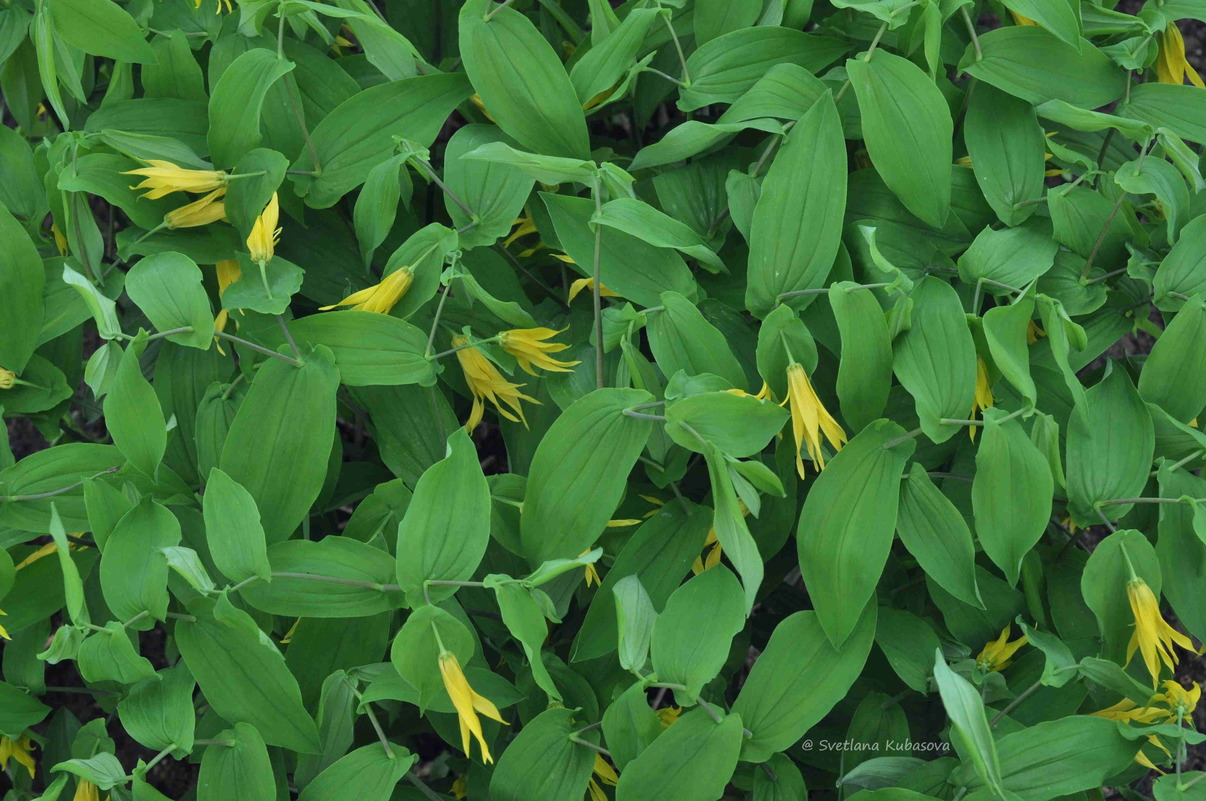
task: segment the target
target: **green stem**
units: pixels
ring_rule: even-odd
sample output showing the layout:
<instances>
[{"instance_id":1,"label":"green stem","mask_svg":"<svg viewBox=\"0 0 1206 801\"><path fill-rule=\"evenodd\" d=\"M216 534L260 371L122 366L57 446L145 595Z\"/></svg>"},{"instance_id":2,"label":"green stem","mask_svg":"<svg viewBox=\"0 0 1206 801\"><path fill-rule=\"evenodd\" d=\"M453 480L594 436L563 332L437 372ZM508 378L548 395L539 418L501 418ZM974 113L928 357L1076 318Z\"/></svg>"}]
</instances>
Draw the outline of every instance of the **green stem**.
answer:
<instances>
[{"instance_id":1,"label":"green stem","mask_svg":"<svg viewBox=\"0 0 1206 801\"><path fill-rule=\"evenodd\" d=\"M593 257L593 278L592 295L594 322L596 367L596 385L599 390L605 386L604 367L601 288L601 248L602 226L596 222ZM596 214L601 214L602 209L600 180L596 174L593 183L593 196Z\"/></svg>"},{"instance_id":2,"label":"green stem","mask_svg":"<svg viewBox=\"0 0 1206 801\"><path fill-rule=\"evenodd\" d=\"M983 58L983 53L974 24L967 10L966 6L961 6L960 9L963 19L968 30L976 55L976 60L980 62Z\"/></svg>"},{"instance_id":3,"label":"green stem","mask_svg":"<svg viewBox=\"0 0 1206 801\"><path fill-rule=\"evenodd\" d=\"M1021 693L993 718L990 724L990 728L995 728L1002 719L1019 706L1041 688L1042 684L1041 681L1036 681Z\"/></svg>"},{"instance_id":4,"label":"green stem","mask_svg":"<svg viewBox=\"0 0 1206 801\"><path fill-rule=\"evenodd\" d=\"M463 350L474 348L480 345L500 341L501 335L489 338L475 341L462 346L454 347L426 357L429 360L436 360Z\"/></svg>"},{"instance_id":5,"label":"green stem","mask_svg":"<svg viewBox=\"0 0 1206 801\"><path fill-rule=\"evenodd\" d=\"M571 734L568 737L569 741L593 750L605 756L610 757L612 753L607 749Z\"/></svg>"},{"instance_id":6,"label":"green stem","mask_svg":"<svg viewBox=\"0 0 1206 801\"><path fill-rule=\"evenodd\" d=\"M679 58L683 76L682 85L688 87L690 86L691 80L687 65L687 61L679 39L670 18L670 12L667 12L662 15L662 19L668 30L672 39Z\"/></svg>"},{"instance_id":7,"label":"green stem","mask_svg":"<svg viewBox=\"0 0 1206 801\"><path fill-rule=\"evenodd\" d=\"M1121 192L1107 216L1082 269L1080 277L1082 281L1086 279L1098 255L1111 226L1124 201L1128 198L1128 193Z\"/></svg>"},{"instance_id":8,"label":"green stem","mask_svg":"<svg viewBox=\"0 0 1206 801\"><path fill-rule=\"evenodd\" d=\"M634 411L631 409L623 409L621 413L632 418L643 419L664 422L667 418L661 415L652 415Z\"/></svg>"},{"instance_id":9,"label":"green stem","mask_svg":"<svg viewBox=\"0 0 1206 801\"><path fill-rule=\"evenodd\" d=\"M882 446L885 451L898 445L911 439L915 438L923 433L922 428L917 428L901 436L892 439L886 442Z\"/></svg>"},{"instance_id":10,"label":"green stem","mask_svg":"<svg viewBox=\"0 0 1206 801\"><path fill-rule=\"evenodd\" d=\"M438 326L446 300L450 291L450 287L446 286L440 296L429 333L425 354L427 358L439 358L430 356L433 346ZM446 351L440 355L446 355Z\"/></svg>"},{"instance_id":11,"label":"green stem","mask_svg":"<svg viewBox=\"0 0 1206 801\"><path fill-rule=\"evenodd\" d=\"M272 572L272 578L288 578L310 580L375 590L380 592L401 590L400 584L386 584L348 579L338 577L296 572Z\"/></svg>"},{"instance_id":12,"label":"green stem","mask_svg":"<svg viewBox=\"0 0 1206 801\"><path fill-rule=\"evenodd\" d=\"M303 366L303 362L233 335L223 332L215 331L215 336L263 355L279 359L299 368Z\"/></svg>"}]
</instances>

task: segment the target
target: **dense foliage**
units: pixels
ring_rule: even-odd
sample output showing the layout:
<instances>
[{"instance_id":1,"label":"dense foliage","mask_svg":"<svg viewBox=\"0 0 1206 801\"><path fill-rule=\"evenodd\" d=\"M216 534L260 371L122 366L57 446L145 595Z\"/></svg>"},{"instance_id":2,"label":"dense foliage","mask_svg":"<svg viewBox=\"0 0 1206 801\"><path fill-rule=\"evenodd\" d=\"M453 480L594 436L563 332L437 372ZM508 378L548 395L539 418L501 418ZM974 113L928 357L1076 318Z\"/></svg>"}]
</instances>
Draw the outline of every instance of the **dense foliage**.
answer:
<instances>
[{"instance_id":1,"label":"dense foliage","mask_svg":"<svg viewBox=\"0 0 1206 801\"><path fill-rule=\"evenodd\" d=\"M6 0L0 12L0 407L24 435L0 448L0 597L4 643L0 702L0 765L12 782L3 799L318 801L467 798L477 801L804 801L808 791L865 801L1089 801L1111 786L1133 800L1194 801L1206 788L1189 766L1199 688L1173 674L1206 634L1206 450L1206 209L1200 150L1206 139L1206 88L1186 59L1178 19L1206 20L1204 0L1149 0L1136 16L1087 0L463 0Z\"/></svg>"}]
</instances>

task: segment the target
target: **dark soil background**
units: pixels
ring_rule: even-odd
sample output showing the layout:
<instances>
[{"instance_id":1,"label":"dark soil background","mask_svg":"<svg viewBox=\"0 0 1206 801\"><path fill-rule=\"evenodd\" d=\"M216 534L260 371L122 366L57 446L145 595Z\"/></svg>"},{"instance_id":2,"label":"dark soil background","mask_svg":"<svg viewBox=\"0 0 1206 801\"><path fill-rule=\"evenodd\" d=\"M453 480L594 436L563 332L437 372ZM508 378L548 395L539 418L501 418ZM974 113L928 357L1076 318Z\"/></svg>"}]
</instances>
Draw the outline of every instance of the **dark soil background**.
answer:
<instances>
[{"instance_id":1,"label":"dark soil background","mask_svg":"<svg viewBox=\"0 0 1206 801\"><path fill-rule=\"evenodd\" d=\"M68 709L82 722L104 717L113 718L87 692L72 662L47 667L46 684L54 689L42 699L56 709ZM181 797L196 783L196 764L165 759L153 768L148 777L155 786L172 797ZM6 421L11 450L18 459L49 446L45 438L28 420L15 419ZM1189 60L1202 72L1206 70L1206 24L1186 19L1181 25ZM109 726L109 735L115 738L118 756L129 769L139 759L150 760L155 754L128 738L119 725ZM141 652L159 668L170 665L165 653L165 635L160 629L141 634ZM1149 334L1128 335L1109 351L1108 355L1119 358L1149 352L1153 341ZM1206 658L1189 654L1180 664L1176 676L1184 685L1192 681L1206 685ZM505 458L501 451L501 438L491 432L477 441L483 461ZM1194 770L1206 769L1206 747L1191 748L1187 769ZM1117 10L1135 14L1143 5L1143 0L1119 0ZM1198 730L1206 730L1206 704L1201 704L1194 717ZM1083 541L1091 545L1109 533L1103 530L1086 532ZM85 338L85 357L99 344L94 334ZM340 426L346 437L354 436L353 426ZM81 419L77 424L86 429L94 428ZM79 397L85 398L88 389L81 385ZM87 434L105 436L101 428ZM64 428L70 440L77 436ZM44 773L40 765L39 780Z\"/></svg>"}]
</instances>

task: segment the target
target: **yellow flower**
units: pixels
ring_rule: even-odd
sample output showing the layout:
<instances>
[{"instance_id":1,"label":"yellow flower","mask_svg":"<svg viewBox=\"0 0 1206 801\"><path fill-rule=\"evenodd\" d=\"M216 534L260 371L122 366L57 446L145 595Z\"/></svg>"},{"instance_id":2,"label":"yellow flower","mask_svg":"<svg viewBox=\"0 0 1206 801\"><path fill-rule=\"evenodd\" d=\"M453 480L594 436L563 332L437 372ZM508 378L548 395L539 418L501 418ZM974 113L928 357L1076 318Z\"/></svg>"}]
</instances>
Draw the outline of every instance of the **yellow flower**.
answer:
<instances>
[{"instance_id":1,"label":"yellow flower","mask_svg":"<svg viewBox=\"0 0 1206 801\"><path fill-rule=\"evenodd\" d=\"M353 293L337 303L329 306L321 307L321 310L328 310L341 306L352 306L353 309L379 313L388 314L407 292L413 282L413 271L406 266L387 275L377 284Z\"/></svg>"},{"instance_id":2,"label":"yellow flower","mask_svg":"<svg viewBox=\"0 0 1206 801\"><path fill-rule=\"evenodd\" d=\"M533 365L547 371L564 372L572 372L572 367L581 363L580 361L565 362L552 358L549 354L565 351L569 346L565 344L545 341L562 332L553 329L540 327L527 329L514 329L501 332L499 336L499 342L502 348L516 358L521 369L533 376L538 374L532 369Z\"/></svg>"},{"instance_id":3,"label":"yellow flower","mask_svg":"<svg viewBox=\"0 0 1206 801\"><path fill-rule=\"evenodd\" d=\"M1037 26L1037 22L1016 12L1011 10L1010 12L1016 25L1023 26Z\"/></svg>"},{"instance_id":4,"label":"yellow flower","mask_svg":"<svg viewBox=\"0 0 1206 801\"><path fill-rule=\"evenodd\" d=\"M568 296L568 302L572 302L576 296L584 290L589 290L593 292L593 278L583 278L574 281L571 284ZM613 292L604 285L600 285L600 297L621 297L617 293Z\"/></svg>"},{"instance_id":5,"label":"yellow flower","mask_svg":"<svg viewBox=\"0 0 1206 801\"><path fill-rule=\"evenodd\" d=\"M11 640L11 637L4 626L0 624L0 638L7 640ZM7 613L0 609L0 616L7 616Z\"/></svg>"},{"instance_id":6,"label":"yellow flower","mask_svg":"<svg viewBox=\"0 0 1206 801\"><path fill-rule=\"evenodd\" d=\"M34 778L36 771L35 762L31 754L35 746L27 735L23 735L14 740L0 735L0 771L6 770L10 759L14 760L26 768L31 778Z\"/></svg>"},{"instance_id":7,"label":"yellow flower","mask_svg":"<svg viewBox=\"0 0 1206 801\"><path fill-rule=\"evenodd\" d=\"M722 549L714 528L709 530L704 546L704 553L697 557L692 566L692 573L697 575L719 564L722 556Z\"/></svg>"},{"instance_id":8,"label":"yellow flower","mask_svg":"<svg viewBox=\"0 0 1206 801\"><path fill-rule=\"evenodd\" d=\"M483 114L490 122L496 122L489 112L486 108L479 94L475 93L470 97L470 100Z\"/></svg>"},{"instance_id":9,"label":"yellow flower","mask_svg":"<svg viewBox=\"0 0 1206 801\"><path fill-rule=\"evenodd\" d=\"M457 799L465 799L467 796L467 777L464 775L459 775L454 781L451 787L451 794Z\"/></svg>"},{"instance_id":10,"label":"yellow flower","mask_svg":"<svg viewBox=\"0 0 1206 801\"><path fill-rule=\"evenodd\" d=\"M525 212L526 216L518 217L513 224L513 229L506 239L502 242L503 247L508 247L518 239L526 235L537 232L537 228L531 215Z\"/></svg>"},{"instance_id":11,"label":"yellow flower","mask_svg":"<svg viewBox=\"0 0 1206 801\"><path fill-rule=\"evenodd\" d=\"M667 728L677 721L682 711L680 707L675 706L665 707L655 711L663 727Z\"/></svg>"},{"instance_id":12,"label":"yellow flower","mask_svg":"<svg viewBox=\"0 0 1206 801\"><path fill-rule=\"evenodd\" d=\"M238 261L232 259L220 261L215 264L219 295L220 299L229 286L241 279L242 275L240 266ZM222 308L215 317L214 330L219 332L224 330L228 319L228 310Z\"/></svg>"},{"instance_id":13,"label":"yellow flower","mask_svg":"<svg viewBox=\"0 0 1206 801\"><path fill-rule=\"evenodd\" d=\"M824 469L824 459L821 447L822 433L836 452L840 450L847 440L845 432L822 404L801 365L794 362L787 367L788 389L784 403L789 405L796 448L796 465L799 476L804 479L805 473L800 449L806 445L810 459L818 471Z\"/></svg>"},{"instance_id":14,"label":"yellow flower","mask_svg":"<svg viewBox=\"0 0 1206 801\"><path fill-rule=\"evenodd\" d=\"M1090 714L1097 717L1129 723L1133 722L1142 723L1155 723L1167 716L1167 711L1154 707L1140 706L1133 701L1125 698L1116 704L1107 708Z\"/></svg>"},{"instance_id":15,"label":"yellow flower","mask_svg":"<svg viewBox=\"0 0 1206 801\"><path fill-rule=\"evenodd\" d=\"M272 197L262 212L257 218L246 242L252 261L262 266L271 261L273 257L275 244L279 241L281 230L278 226L279 222L279 206L277 194L273 193Z\"/></svg>"},{"instance_id":16,"label":"yellow flower","mask_svg":"<svg viewBox=\"0 0 1206 801\"><path fill-rule=\"evenodd\" d=\"M977 370L972 411L969 419L975 420L977 413L994 405L994 399L989 381L986 364L981 357L977 356ZM978 426L968 426L970 439L974 441Z\"/></svg>"},{"instance_id":17,"label":"yellow flower","mask_svg":"<svg viewBox=\"0 0 1206 801\"><path fill-rule=\"evenodd\" d=\"M1161 616L1158 600L1142 578L1134 577L1127 584L1128 599L1135 619L1135 627L1127 649L1127 665L1137 651L1141 651L1145 665L1152 677L1153 688L1157 686L1162 662L1171 669L1179 662L1172 646L1175 644L1192 651L1193 645L1189 638L1170 626Z\"/></svg>"},{"instance_id":18,"label":"yellow flower","mask_svg":"<svg viewBox=\"0 0 1206 801\"><path fill-rule=\"evenodd\" d=\"M69 249L67 240L62 231L58 228L57 223L52 222L51 229L57 251L62 256L68 255Z\"/></svg>"},{"instance_id":19,"label":"yellow flower","mask_svg":"<svg viewBox=\"0 0 1206 801\"><path fill-rule=\"evenodd\" d=\"M233 13L233 8L230 0L217 0L217 6L215 14L221 14L224 3L227 13ZM194 0L194 6L196 9L200 9L203 0Z\"/></svg>"},{"instance_id":20,"label":"yellow flower","mask_svg":"<svg viewBox=\"0 0 1206 801\"><path fill-rule=\"evenodd\" d=\"M1090 714L1095 716L1127 723L1155 724L1164 723L1178 724L1184 719L1190 719L1200 699L1201 687L1195 682L1188 691L1176 681L1164 681L1164 692L1153 695L1148 701L1146 706L1140 706L1130 699L1124 699L1110 707ZM1134 759L1138 764L1163 773L1140 749ZM1157 736L1151 734L1146 738L1150 744L1160 749L1171 758L1169 751Z\"/></svg>"},{"instance_id":21,"label":"yellow flower","mask_svg":"<svg viewBox=\"0 0 1206 801\"><path fill-rule=\"evenodd\" d=\"M1168 680L1161 685L1165 691L1154 697L1168 706L1170 722L1175 722L1177 717L1189 718L1196 708L1201 696L1201 688L1195 681L1188 690L1176 681Z\"/></svg>"},{"instance_id":22,"label":"yellow flower","mask_svg":"<svg viewBox=\"0 0 1206 801\"><path fill-rule=\"evenodd\" d=\"M1157 82L1182 86L1186 77L1197 88L1206 88L1202 79L1186 57L1185 44L1181 33L1175 22L1170 22L1160 38L1160 44L1157 62Z\"/></svg>"},{"instance_id":23,"label":"yellow flower","mask_svg":"<svg viewBox=\"0 0 1206 801\"><path fill-rule=\"evenodd\" d=\"M136 190L147 189L143 197L154 200L175 192L188 192L202 194L211 192L224 186L227 178L226 172L219 171L184 169L169 161L149 159L141 161L151 166L121 173L129 175L136 175L146 178L143 182L130 188Z\"/></svg>"},{"instance_id":24,"label":"yellow flower","mask_svg":"<svg viewBox=\"0 0 1206 801\"><path fill-rule=\"evenodd\" d=\"M281 644L289 644L296 632L299 625L302 620L303 619L299 617L290 628L280 641Z\"/></svg>"},{"instance_id":25,"label":"yellow flower","mask_svg":"<svg viewBox=\"0 0 1206 801\"><path fill-rule=\"evenodd\" d=\"M594 585L601 585L601 579L594 563L590 563L585 566L585 574L584 579L587 587ZM578 556L584 556L589 553L591 549L587 549Z\"/></svg>"},{"instance_id":26,"label":"yellow flower","mask_svg":"<svg viewBox=\"0 0 1206 801\"><path fill-rule=\"evenodd\" d=\"M222 187L211 192L202 198L168 212L164 218L164 223L167 228L173 229L203 226L217 221L226 220L224 203L219 199L224 196L226 189Z\"/></svg>"},{"instance_id":27,"label":"yellow flower","mask_svg":"<svg viewBox=\"0 0 1206 801\"><path fill-rule=\"evenodd\" d=\"M524 385L513 384L505 379L495 366L475 347L471 347L468 338L461 334L452 338L452 346L459 349L456 354L469 388L473 396L473 407L465 428L471 432L481 421L484 411L484 400L489 399L501 416L514 422L521 422L527 426L520 401L524 400L539 404L538 400L518 392ZM503 408L500 402L509 406L513 413Z\"/></svg>"},{"instance_id":28,"label":"yellow flower","mask_svg":"<svg viewBox=\"0 0 1206 801\"><path fill-rule=\"evenodd\" d=\"M12 371L0 367L0 388L5 390L10 389L13 387L16 381L16 374Z\"/></svg>"},{"instance_id":29,"label":"yellow flower","mask_svg":"<svg viewBox=\"0 0 1206 801\"><path fill-rule=\"evenodd\" d=\"M1024 645L1028 642L1027 637L1023 636L1011 642L1008 641L1011 631L1011 626L1007 625L1002 631L998 639L985 645L983 649L977 657L977 666L986 672L996 672L1002 670L1008 666L1013 655Z\"/></svg>"},{"instance_id":30,"label":"yellow flower","mask_svg":"<svg viewBox=\"0 0 1206 801\"><path fill-rule=\"evenodd\" d=\"M1028 344L1035 344L1040 337L1046 337L1046 332L1033 320L1028 321L1026 336Z\"/></svg>"},{"instance_id":31,"label":"yellow flower","mask_svg":"<svg viewBox=\"0 0 1206 801\"><path fill-rule=\"evenodd\" d=\"M487 763L493 762L484 737L478 713L505 724L494 704L487 699L475 693L468 682L455 655L444 650L439 657L439 666L445 687L454 705L458 716L464 754L468 756L470 752L470 735L476 738L481 748L483 761Z\"/></svg>"},{"instance_id":32,"label":"yellow flower","mask_svg":"<svg viewBox=\"0 0 1206 801\"><path fill-rule=\"evenodd\" d=\"M78 780L76 791L73 797L73 801L100 801L99 790L96 785L84 779Z\"/></svg>"},{"instance_id":33,"label":"yellow flower","mask_svg":"<svg viewBox=\"0 0 1206 801\"><path fill-rule=\"evenodd\" d=\"M618 775L615 770L600 754L596 754L592 777L588 787L589 794L591 801L606 801L606 795L599 783L615 787L618 783Z\"/></svg>"}]
</instances>

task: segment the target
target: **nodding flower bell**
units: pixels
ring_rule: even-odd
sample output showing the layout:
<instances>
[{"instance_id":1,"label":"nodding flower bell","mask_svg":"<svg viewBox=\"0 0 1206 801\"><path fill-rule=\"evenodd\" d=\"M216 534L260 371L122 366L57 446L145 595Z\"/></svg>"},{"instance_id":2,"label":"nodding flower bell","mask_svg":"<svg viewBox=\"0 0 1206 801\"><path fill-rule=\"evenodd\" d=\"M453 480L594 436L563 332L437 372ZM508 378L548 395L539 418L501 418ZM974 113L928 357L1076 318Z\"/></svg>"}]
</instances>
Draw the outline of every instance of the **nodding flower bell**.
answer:
<instances>
[{"instance_id":1,"label":"nodding flower bell","mask_svg":"<svg viewBox=\"0 0 1206 801\"><path fill-rule=\"evenodd\" d=\"M406 266L387 275L378 283L365 289L352 293L339 302L329 306L321 307L321 310L328 310L341 306L351 306L353 310L360 310L388 314L407 292L413 281L413 271Z\"/></svg>"},{"instance_id":2,"label":"nodding flower bell","mask_svg":"<svg viewBox=\"0 0 1206 801\"><path fill-rule=\"evenodd\" d=\"M167 212L164 218L164 226L172 230L183 228L198 227L225 220L226 216L224 203L221 199L225 194L225 187L220 187L201 198L190 203Z\"/></svg>"},{"instance_id":3,"label":"nodding flower bell","mask_svg":"<svg viewBox=\"0 0 1206 801\"><path fill-rule=\"evenodd\" d=\"M469 756L471 743L470 735L477 740L481 748L483 761L491 764L493 760L486 743L478 713L502 723L507 722L501 718L497 708L492 702L476 693L469 684L455 655L447 651L442 651L438 657L440 671L445 687L457 713L462 739L462 750Z\"/></svg>"},{"instance_id":4,"label":"nodding flower bell","mask_svg":"<svg viewBox=\"0 0 1206 801\"><path fill-rule=\"evenodd\" d=\"M130 188L136 190L147 190L142 196L154 200L175 192L186 192L198 194L205 194L223 187L228 179L226 172L211 170L198 170L182 168L169 161L150 159L142 161L150 166L123 172L126 175L135 175L145 178L141 183Z\"/></svg>"},{"instance_id":5,"label":"nodding flower bell","mask_svg":"<svg viewBox=\"0 0 1206 801\"><path fill-rule=\"evenodd\" d=\"M1169 625L1162 617L1158 600L1151 589L1141 577L1134 576L1127 582L1127 596L1136 624L1127 648L1127 664L1132 659L1136 651L1140 652L1152 679L1153 688L1158 685L1162 661L1171 671L1179 661L1172 645L1177 645L1188 650L1193 650L1192 640Z\"/></svg>"},{"instance_id":6,"label":"nodding flower bell","mask_svg":"<svg viewBox=\"0 0 1206 801\"><path fill-rule=\"evenodd\" d=\"M505 379L494 364L489 361L476 347L472 347L468 338L461 334L452 338L452 346L457 349L456 354L473 398L473 407L465 428L471 432L481 421L484 411L484 400L489 399L501 416L509 420L527 425L520 401L524 400L539 404L537 400L519 392L524 385L513 384ZM503 408L502 404L506 404L514 413Z\"/></svg>"},{"instance_id":7,"label":"nodding flower bell","mask_svg":"<svg viewBox=\"0 0 1206 801\"><path fill-rule=\"evenodd\" d=\"M845 432L823 405L812 386L807 374L799 363L793 362L787 367L787 397L784 402L790 407L793 432L796 445L796 464L799 477L804 478L805 474L800 448L805 447L817 471L824 469L825 464L822 449L822 435L837 452L848 441Z\"/></svg>"},{"instance_id":8,"label":"nodding flower bell","mask_svg":"<svg viewBox=\"0 0 1206 801\"><path fill-rule=\"evenodd\" d=\"M1186 78L1197 88L1206 88L1203 80L1187 59L1184 40L1176 23L1171 21L1160 37L1160 43L1156 66L1158 83L1182 85Z\"/></svg>"},{"instance_id":9,"label":"nodding flower bell","mask_svg":"<svg viewBox=\"0 0 1206 801\"><path fill-rule=\"evenodd\" d=\"M977 666L986 672L998 672L1008 667L1014 654L1023 646L1027 644L1028 640L1025 636L1011 642L1009 638L1011 631L1011 626L1007 625L1002 631L998 639L985 645L976 660Z\"/></svg>"},{"instance_id":10,"label":"nodding flower bell","mask_svg":"<svg viewBox=\"0 0 1206 801\"><path fill-rule=\"evenodd\" d=\"M572 372L572 368L581 363L580 361L566 362L555 359L550 354L566 350L569 346L565 344L545 341L563 332L548 328L515 329L504 331L499 335L499 343L503 349L515 357L521 369L533 376L537 375L532 366L554 372Z\"/></svg>"}]
</instances>

